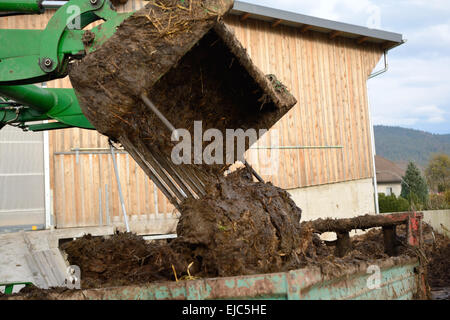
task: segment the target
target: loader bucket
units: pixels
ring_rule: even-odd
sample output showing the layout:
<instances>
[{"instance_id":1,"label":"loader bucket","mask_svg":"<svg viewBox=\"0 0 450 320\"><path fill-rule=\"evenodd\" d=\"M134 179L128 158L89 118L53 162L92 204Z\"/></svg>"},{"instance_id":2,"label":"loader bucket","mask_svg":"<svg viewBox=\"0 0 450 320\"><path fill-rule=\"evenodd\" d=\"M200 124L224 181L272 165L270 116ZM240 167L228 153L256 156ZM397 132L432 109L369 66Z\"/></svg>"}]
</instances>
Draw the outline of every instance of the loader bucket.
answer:
<instances>
[{"instance_id":1,"label":"loader bucket","mask_svg":"<svg viewBox=\"0 0 450 320\"><path fill-rule=\"evenodd\" d=\"M172 157L172 151L179 142L171 140L174 128L187 130L191 134L193 152L195 131L200 120L202 133L209 129L218 129L226 138L226 129L269 129L296 104L296 100L273 75L266 76L254 65L246 51L221 19L233 6L233 0L186 1L161 0L151 2L124 21L113 36L94 52L89 54L82 60L72 65L69 75L85 115L98 131L121 143L148 175L176 207L185 198L202 196L212 178L220 174L229 166L226 161L227 150L223 151L224 162L212 165L194 161L197 154L191 157L192 163L175 164ZM203 148L212 142L202 142ZM251 145L247 141L245 151Z\"/></svg>"}]
</instances>

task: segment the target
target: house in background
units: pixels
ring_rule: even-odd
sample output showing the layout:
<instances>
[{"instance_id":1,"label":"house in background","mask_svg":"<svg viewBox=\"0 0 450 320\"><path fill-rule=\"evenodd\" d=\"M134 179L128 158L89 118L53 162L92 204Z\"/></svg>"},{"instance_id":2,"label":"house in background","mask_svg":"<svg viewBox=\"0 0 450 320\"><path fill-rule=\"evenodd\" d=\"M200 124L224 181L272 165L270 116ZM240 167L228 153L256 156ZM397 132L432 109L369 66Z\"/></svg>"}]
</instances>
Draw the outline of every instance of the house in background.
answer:
<instances>
[{"instance_id":1,"label":"house in background","mask_svg":"<svg viewBox=\"0 0 450 320\"><path fill-rule=\"evenodd\" d=\"M394 194L398 197L401 193L401 186L402 178L404 175L404 171L401 169L393 162L380 156L376 155L375 158L376 175L377 181L378 193L383 193L387 196Z\"/></svg>"}]
</instances>

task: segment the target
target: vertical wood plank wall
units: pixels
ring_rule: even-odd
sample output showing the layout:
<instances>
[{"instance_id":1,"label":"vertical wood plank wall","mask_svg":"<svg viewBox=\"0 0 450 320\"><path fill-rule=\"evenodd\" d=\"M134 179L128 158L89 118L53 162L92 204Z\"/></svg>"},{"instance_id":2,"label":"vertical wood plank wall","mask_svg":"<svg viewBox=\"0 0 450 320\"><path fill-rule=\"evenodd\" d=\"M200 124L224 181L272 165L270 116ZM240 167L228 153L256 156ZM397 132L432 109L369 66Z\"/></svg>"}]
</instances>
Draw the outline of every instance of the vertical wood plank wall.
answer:
<instances>
[{"instance_id":1,"label":"vertical wood plank wall","mask_svg":"<svg viewBox=\"0 0 450 320\"><path fill-rule=\"evenodd\" d=\"M257 144L264 147L270 143L274 146L343 146L343 149L310 149L250 150L247 155L256 170L262 170L264 178L283 188L288 189L368 178L372 177L370 134L366 80L381 57L382 50L374 44L356 44L354 40L342 38L329 39L328 35L315 32L302 33L298 28L282 26L272 27L270 23L251 19L240 21L239 17L231 16L225 20L246 48L255 63L267 74L275 74L290 90L298 100L297 104L274 128L278 133L278 140L274 141L275 136ZM56 223L58 228L103 225L122 220L116 181L106 138L95 131L74 128L50 132L50 173ZM118 153L117 160L127 211L132 217L146 218L160 214L174 214L174 208L127 153ZM37 16L23 16L0 18L0 28L44 29L52 12ZM264 174L263 159L279 159L279 166L273 174ZM49 82L48 87L71 88L69 78ZM143 5L141 1L132 0L121 10L128 11L139 9ZM76 148L93 148L97 150L88 152L75 152Z\"/></svg>"}]
</instances>

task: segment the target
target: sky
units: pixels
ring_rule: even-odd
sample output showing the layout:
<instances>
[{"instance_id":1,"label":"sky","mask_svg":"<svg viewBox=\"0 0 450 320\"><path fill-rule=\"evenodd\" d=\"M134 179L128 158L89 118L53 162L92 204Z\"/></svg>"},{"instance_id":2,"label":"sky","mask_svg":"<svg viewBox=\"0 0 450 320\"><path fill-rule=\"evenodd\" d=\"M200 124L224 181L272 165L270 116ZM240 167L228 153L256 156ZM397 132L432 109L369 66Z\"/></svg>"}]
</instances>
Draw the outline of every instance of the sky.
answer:
<instances>
[{"instance_id":1,"label":"sky","mask_svg":"<svg viewBox=\"0 0 450 320\"><path fill-rule=\"evenodd\" d=\"M399 126L426 131L438 134L450 134L450 0L243 0L241 1L337 21L378 29L400 33L407 42L401 46L389 51L388 58L389 68L388 72L368 81L369 99L373 123L379 125ZM384 68L382 60L374 71Z\"/></svg>"}]
</instances>

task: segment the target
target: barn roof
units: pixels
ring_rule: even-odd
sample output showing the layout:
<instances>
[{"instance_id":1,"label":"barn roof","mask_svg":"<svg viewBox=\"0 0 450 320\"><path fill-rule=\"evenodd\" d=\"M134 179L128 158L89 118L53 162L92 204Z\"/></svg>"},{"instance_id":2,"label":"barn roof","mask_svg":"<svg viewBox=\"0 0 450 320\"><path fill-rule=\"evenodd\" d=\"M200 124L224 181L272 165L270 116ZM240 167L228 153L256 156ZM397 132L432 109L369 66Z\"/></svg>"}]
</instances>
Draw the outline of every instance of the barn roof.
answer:
<instances>
[{"instance_id":1,"label":"barn roof","mask_svg":"<svg viewBox=\"0 0 450 320\"><path fill-rule=\"evenodd\" d=\"M404 43L403 37L401 34L380 30L334 21L310 16L288 11L280 10L263 6L248 3L240 1L235 1L234 7L231 13L235 15L241 16L241 21L250 18L271 22L272 26L283 25L301 28L304 31L310 30L329 34L331 40L337 36L342 37L355 39L358 43L368 42L373 43L379 43L384 49L388 50Z\"/></svg>"}]
</instances>

